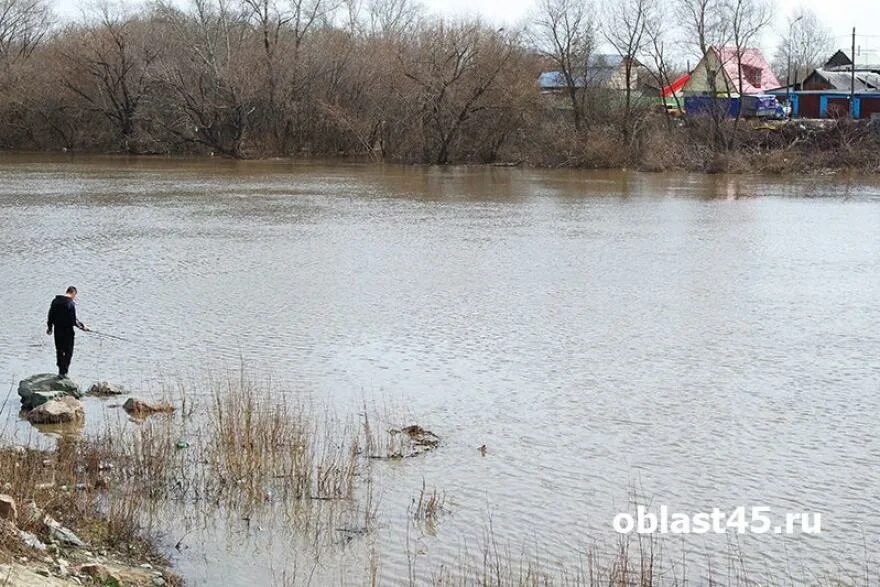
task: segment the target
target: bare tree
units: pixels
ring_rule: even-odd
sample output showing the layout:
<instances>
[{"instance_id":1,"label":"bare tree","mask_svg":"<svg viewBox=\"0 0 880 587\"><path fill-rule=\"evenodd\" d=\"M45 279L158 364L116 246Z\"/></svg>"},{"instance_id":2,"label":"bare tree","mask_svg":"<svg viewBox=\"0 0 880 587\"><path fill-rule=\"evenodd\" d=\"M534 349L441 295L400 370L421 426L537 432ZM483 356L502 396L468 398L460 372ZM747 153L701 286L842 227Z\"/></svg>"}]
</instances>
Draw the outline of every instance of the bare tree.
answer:
<instances>
[{"instance_id":1,"label":"bare tree","mask_svg":"<svg viewBox=\"0 0 880 587\"><path fill-rule=\"evenodd\" d=\"M572 112L575 128L578 132L583 128L586 73L587 61L595 46L596 25L591 5L585 0L541 0L535 24L535 39L536 45L542 53L558 70L564 81Z\"/></svg>"},{"instance_id":2,"label":"bare tree","mask_svg":"<svg viewBox=\"0 0 880 587\"><path fill-rule=\"evenodd\" d=\"M421 5L413 0L369 0L367 7L368 25L368 31L373 35L388 38L394 37L407 30L411 30L421 17L422 11Z\"/></svg>"},{"instance_id":3,"label":"bare tree","mask_svg":"<svg viewBox=\"0 0 880 587\"><path fill-rule=\"evenodd\" d=\"M654 10L654 0L618 0L608 5L606 24L604 28L604 37L623 59L625 84L624 92L625 98L623 126L624 139L628 144L631 138L633 124L632 95L635 69L638 63L637 59L649 42L647 27Z\"/></svg>"},{"instance_id":4,"label":"bare tree","mask_svg":"<svg viewBox=\"0 0 880 587\"><path fill-rule=\"evenodd\" d=\"M648 70L655 80L662 98L662 90L673 83L673 66L670 62L667 47L670 35L670 16L664 5L658 3L646 21L645 30L646 44L645 53L651 61ZM673 94L677 111L683 111L683 109L677 92ZM672 117L668 109L664 108L666 116L667 125L671 127Z\"/></svg>"},{"instance_id":5,"label":"bare tree","mask_svg":"<svg viewBox=\"0 0 880 587\"><path fill-rule=\"evenodd\" d=\"M310 114L305 106L309 92L310 72L304 61L308 56L304 54L308 42L323 26L330 23L334 14L344 3L333 0L242 0L246 17L259 32L264 54L264 77L266 106L260 110L261 115L254 120L255 124L268 128L272 137L275 151L287 153L296 147L291 143L302 143L303 127L308 121Z\"/></svg>"},{"instance_id":6,"label":"bare tree","mask_svg":"<svg viewBox=\"0 0 880 587\"><path fill-rule=\"evenodd\" d=\"M812 70L822 65L834 49L833 37L829 28L822 23L813 11L801 6L789 16L785 32L780 41L774 56L773 64L777 72L786 72L786 84L797 84L801 77L807 75Z\"/></svg>"},{"instance_id":7,"label":"bare tree","mask_svg":"<svg viewBox=\"0 0 880 587\"><path fill-rule=\"evenodd\" d=\"M8 121L26 136L33 136L33 129L29 128L26 103L28 99L22 89L29 86L34 77L24 64L36 49L45 36L50 26L50 12L45 0L0 0L0 109L6 112ZM4 143L12 137L2 137Z\"/></svg>"},{"instance_id":8,"label":"bare tree","mask_svg":"<svg viewBox=\"0 0 880 587\"><path fill-rule=\"evenodd\" d=\"M723 0L682 0L677 6L678 17L682 25L682 31L685 42L700 58L704 57L711 47L727 45L730 38L730 28L727 19L728 14Z\"/></svg>"},{"instance_id":9,"label":"bare tree","mask_svg":"<svg viewBox=\"0 0 880 587\"><path fill-rule=\"evenodd\" d=\"M770 6L765 0L730 0L729 10L733 45L737 69L737 77L735 81L741 106L737 108L729 148L734 148L737 137L738 126L741 119L745 92L746 74L744 67L752 67L745 63L745 58L752 49L760 33L770 24L772 17Z\"/></svg>"},{"instance_id":10,"label":"bare tree","mask_svg":"<svg viewBox=\"0 0 880 587\"><path fill-rule=\"evenodd\" d=\"M241 0L242 9L246 19L254 27L259 38L262 56L262 76L256 79L261 82L265 103L264 107L261 111L263 123L269 129L275 149L282 150L285 142L285 117L281 105L283 99L281 95L283 83L281 69L283 58L283 47L285 28L291 21L292 15L275 0Z\"/></svg>"},{"instance_id":11,"label":"bare tree","mask_svg":"<svg viewBox=\"0 0 880 587\"><path fill-rule=\"evenodd\" d=\"M398 55L404 76L415 84L424 143L424 160L440 164L449 163L454 145L466 124L478 113L487 109L484 97L497 83L501 72L508 63L514 51L514 45L507 36L487 30L478 23L450 25L440 22L423 31L415 47Z\"/></svg>"},{"instance_id":12,"label":"bare tree","mask_svg":"<svg viewBox=\"0 0 880 587\"><path fill-rule=\"evenodd\" d=\"M164 117L165 129L175 140L185 144L202 145L227 156L238 157L243 155L242 144L249 129L253 108L247 89L258 90L250 83L255 63L246 45L245 15L221 0L193 0L191 12L186 13L169 4L160 5L158 9L167 27L172 47L162 64L160 79L166 94L170 95L169 106L173 113Z\"/></svg>"},{"instance_id":13,"label":"bare tree","mask_svg":"<svg viewBox=\"0 0 880 587\"><path fill-rule=\"evenodd\" d=\"M51 12L45 0L0 0L0 58L8 58L29 55L46 34L51 24Z\"/></svg>"},{"instance_id":14,"label":"bare tree","mask_svg":"<svg viewBox=\"0 0 880 587\"><path fill-rule=\"evenodd\" d=\"M139 108L146 95L150 79L150 71L160 52L161 45L151 42L148 29L149 23L136 17L115 11L108 3L99 6L96 21L81 27L75 35L73 45L62 52L71 66L63 79L64 86L78 96L91 108L105 116L116 130L120 147L124 152L136 152L137 148L133 140Z\"/></svg>"},{"instance_id":15,"label":"bare tree","mask_svg":"<svg viewBox=\"0 0 880 587\"><path fill-rule=\"evenodd\" d=\"M331 0L289 0L290 29L293 35L295 50L299 49L309 33L317 26L331 15L342 3Z\"/></svg>"}]
</instances>

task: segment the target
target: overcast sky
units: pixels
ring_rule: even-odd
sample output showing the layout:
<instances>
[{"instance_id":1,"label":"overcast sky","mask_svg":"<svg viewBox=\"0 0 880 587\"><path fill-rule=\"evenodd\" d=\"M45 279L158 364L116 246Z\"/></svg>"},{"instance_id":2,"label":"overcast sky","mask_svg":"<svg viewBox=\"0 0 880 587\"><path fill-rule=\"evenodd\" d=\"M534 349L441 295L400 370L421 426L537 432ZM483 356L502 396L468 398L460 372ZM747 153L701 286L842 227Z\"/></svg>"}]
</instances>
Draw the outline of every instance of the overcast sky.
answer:
<instances>
[{"instance_id":1,"label":"overcast sky","mask_svg":"<svg viewBox=\"0 0 880 587\"><path fill-rule=\"evenodd\" d=\"M771 0L774 14L774 27L764 35L762 46L770 59L779 37L787 33L787 17L800 6L811 9L831 30L836 45L849 51L852 27L857 26L857 44L861 49L858 61L880 63L880 0ZM501 25L514 26L527 21L537 0L421 0L422 5L431 12L449 16L479 15L488 21ZM79 11L78 7L90 0L55 0L58 12L65 17L75 17ZM133 0L120 0L125 3L140 4Z\"/></svg>"},{"instance_id":2,"label":"overcast sky","mask_svg":"<svg viewBox=\"0 0 880 587\"><path fill-rule=\"evenodd\" d=\"M774 16L774 30L765 35L762 49L769 52L768 58L772 57L772 51L779 36L787 34L787 17L801 6L814 11L819 18L827 24L835 38L835 44L850 51L852 26L857 27L857 44L862 46L863 51L880 48L880 0L771 0ZM488 19L509 24L515 24L527 18L535 5L536 0L423 0L423 4L430 9L445 14L464 14L476 12ZM880 51L863 55L869 62L880 62Z\"/></svg>"}]
</instances>

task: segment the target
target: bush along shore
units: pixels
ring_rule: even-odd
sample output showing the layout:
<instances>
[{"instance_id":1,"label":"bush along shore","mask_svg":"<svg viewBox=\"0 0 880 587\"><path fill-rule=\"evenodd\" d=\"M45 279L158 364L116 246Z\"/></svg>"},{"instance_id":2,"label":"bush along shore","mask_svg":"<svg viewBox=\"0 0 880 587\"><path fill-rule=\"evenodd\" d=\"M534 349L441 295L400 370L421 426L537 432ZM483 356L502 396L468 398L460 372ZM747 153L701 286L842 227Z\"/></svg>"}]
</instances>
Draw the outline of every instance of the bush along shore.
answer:
<instances>
[{"instance_id":1,"label":"bush along shore","mask_svg":"<svg viewBox=\"0 0 880 587\"><path fill-rule=\"evenodd\" d=\"M146 154L195 154L242 158L287 157L343 157L380 162L519 165L590 168L795 173L842 169L880 171L880 131L875 123L849 120L777 122L728 118L724 115L678 117L679 109L663 107L656 91L679 75L662 48L682 38L702 40L686 50L687 56L705 54L706 45L728 43L702 19L737 20L725 10L761 2L739 3L682 1L696 21L676 19L669 5L652 0L627 1L605 17L607 29L640 41L638 46L622 45L619 50L639 59L638 75L627 67L625 90L584 86L577 63L587 63L603 41L589 2L537 1L528 26L500 29L472 17L447 21L425 14L411 1L366 0L362 2L297 1L289 3L199 0L189 3L155 2L137 6L104 3L85 10L77 22L58 23L45 0L11 3L8 11L0 11L0 29L7 31L0 49L0 150ZM542 72L561 70L569 74L571 87L542 92L537 80Z\"/></svg>"}]
</instances>

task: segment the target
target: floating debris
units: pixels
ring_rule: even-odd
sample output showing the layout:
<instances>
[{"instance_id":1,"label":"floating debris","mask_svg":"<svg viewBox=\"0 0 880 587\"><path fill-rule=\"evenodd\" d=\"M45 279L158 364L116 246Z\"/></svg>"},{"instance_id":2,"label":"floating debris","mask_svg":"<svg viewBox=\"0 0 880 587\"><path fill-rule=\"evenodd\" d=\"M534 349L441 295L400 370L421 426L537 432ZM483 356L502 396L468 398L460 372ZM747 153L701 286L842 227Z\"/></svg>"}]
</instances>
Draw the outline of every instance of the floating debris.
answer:
<instances>
[{"instance_id":1,"label":"floating debris","mask_svg":"<svg viewBox=\"0 0 880 587\"><path fill-rule=\"evenodd\" d=\"M165 402L153 404L134 398L129 398L123 405L123 409L132 416L136 418L144 418L153 414L162 413L171 413L175 411L174 406Z\"/></svg>"},{"instance_id":2,"label":"floating debris","mask_svg":"<svg viewBox=\"0 0 880 587\"><path fill-rule=\"evenodd\" d=\"M440 445L440 437L434 433L418 425L412 425L397 429L388 430L391 440L386 455L371 455L371 458L380 459L398 459L415 457L435 449Z\"/></svg>"}]
</instances>

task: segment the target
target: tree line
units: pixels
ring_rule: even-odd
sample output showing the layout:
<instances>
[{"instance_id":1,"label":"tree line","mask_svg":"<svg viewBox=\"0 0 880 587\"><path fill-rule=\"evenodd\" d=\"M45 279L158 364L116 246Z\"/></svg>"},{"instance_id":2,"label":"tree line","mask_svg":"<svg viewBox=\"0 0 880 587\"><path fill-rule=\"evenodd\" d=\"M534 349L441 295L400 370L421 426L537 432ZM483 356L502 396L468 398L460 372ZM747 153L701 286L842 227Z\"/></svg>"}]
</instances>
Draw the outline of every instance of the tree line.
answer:
<instances>
[{"instance_id":1,"label":"tree line","mask_svg":"<svg viewBox=\"0 0 880 587\"><path fill-rule=\"evenodd\" d=\"M622 0L601 5L589 0L538 0L528 25L512 30L492 26L476 18L446 19L428 16L413 0L190 0L186 6L161 0L131 9L121 4L99 3L75 22L57 24L46 0L0 0L0 148L10 149L213 154L234 157L346 155L376 160L445 164L455 162L527 162L539 165L625 165L655 156L658 145L667 140L706 154L736 148L737 129L725 121L682 123L631 86L636 66L654 89L666 85L682 71L679 54L702 55L711 45L751 46L770 23L769 0L682 0L673 6L658 0ZM584 87L585 64L601 47L625 57L625 90ZM558 70L570 85L561 95L543 96L536 82L541 71ZM802 31L797 46L804 54L811 44Z\"/></svg>"}]
</instances>

